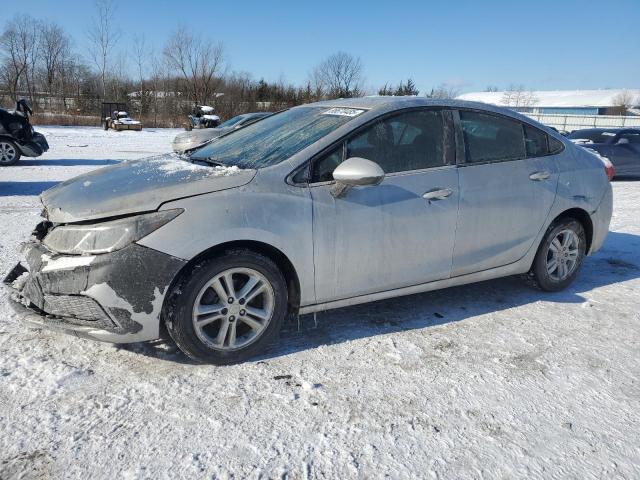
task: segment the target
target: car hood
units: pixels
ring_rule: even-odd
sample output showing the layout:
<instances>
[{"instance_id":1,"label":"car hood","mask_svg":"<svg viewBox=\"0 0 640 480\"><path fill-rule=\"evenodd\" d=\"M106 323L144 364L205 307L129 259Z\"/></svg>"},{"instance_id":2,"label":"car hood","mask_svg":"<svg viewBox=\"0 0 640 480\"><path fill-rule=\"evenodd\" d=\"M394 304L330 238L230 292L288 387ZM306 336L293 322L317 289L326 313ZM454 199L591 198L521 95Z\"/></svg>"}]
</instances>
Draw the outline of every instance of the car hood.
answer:
<instances>
[{"instance_id":1,"label":"car hood","mask_svg":"<svg viewBox=\"0 0 640 480\"><path fill-rule=\"evenodd\" d=\"M55 223L71 223L156 210L166 201L238 187L249 183L256 174L256 170L235 167L205 166L192 163L172 154L129 161L92 171L61 183L43 193L41 199L49 220Z\"/></svg>"},{"instance_id":2,"label":"car hood","mask_svg":"<svg viewBox=\"0 0 640 480\"><path fill-rule=\"evenodd\" d=\"M173 145L173 150L179 153L191 150L211 140L229 132L234 129L231 127L225 127L221 128L199 129L179 134L174 138Z\"/></svg>"}]
</instances>

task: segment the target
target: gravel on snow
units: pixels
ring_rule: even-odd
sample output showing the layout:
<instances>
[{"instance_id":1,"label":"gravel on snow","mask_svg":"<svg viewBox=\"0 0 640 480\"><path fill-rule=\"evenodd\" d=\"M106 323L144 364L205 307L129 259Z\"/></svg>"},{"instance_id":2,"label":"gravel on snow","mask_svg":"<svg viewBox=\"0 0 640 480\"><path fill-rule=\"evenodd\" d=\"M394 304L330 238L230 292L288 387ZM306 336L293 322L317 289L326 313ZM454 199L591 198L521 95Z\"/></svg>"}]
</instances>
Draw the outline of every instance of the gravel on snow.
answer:
<instances>
[{"instance_id":1,"label":"gravel on snow","mask_svg":"<svg viewBox=\"0 0 640 480\"><path fill-rule=\"evenodd\" d=\"M519 278L509 278L338 310L300 319L299 325L287 325L278 348L253 362L227 367L194 365L170 345L159 343L121 347L23 326L8 307L4 290L0 295L0 478L364 478L388 476L392 478L640 478L640 183L615 182L612 230L602 250L587 260L577 282L566 291L553 294L531 291ZM105 132L97 128L40 127L52 149L40 159L23 159L17 166L0 169L0 274L6 274L18 259L18 247L39 219L38 193L64 179L121 160L168 152L171 140L178 130L146 129L141 132Z\"/></svg>"}]
</instances>

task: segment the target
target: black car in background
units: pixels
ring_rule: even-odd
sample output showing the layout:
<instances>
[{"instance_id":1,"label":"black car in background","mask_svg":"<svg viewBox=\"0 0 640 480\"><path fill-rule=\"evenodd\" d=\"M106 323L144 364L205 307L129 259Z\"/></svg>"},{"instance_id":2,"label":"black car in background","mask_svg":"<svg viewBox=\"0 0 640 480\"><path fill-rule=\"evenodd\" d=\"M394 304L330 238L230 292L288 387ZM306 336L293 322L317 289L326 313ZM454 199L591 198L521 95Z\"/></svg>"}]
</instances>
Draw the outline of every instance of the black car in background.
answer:
<instances>
[{"instance_id":1,"label":"black car in background","mask_svg":"<svg viewBox=\"0 0 640 480\"><path fill-rule=\"evenodd\" d=\"M35 132L30 122L30 116L33 112L26 100L22 99L17 102L16 110L7 110L0 107L0 167L5 166L13 165L19 160L21 156L30 157L38 157L48 150L49 146L45 138L42 134Z\"/></svg>"},{"instance_id":2,"label":"black car in background","mask_svg":"<svg viewBox=\"0 0 640 480\"><path fill-rule=\"evenodd\" d=\"M567 137L578 144L596 151L601 155L608 158L614 166L615 170L615 178L628 177L633 177L640 178L640 128L593 128L573 131Z\"/></svg>"}]
</instances>

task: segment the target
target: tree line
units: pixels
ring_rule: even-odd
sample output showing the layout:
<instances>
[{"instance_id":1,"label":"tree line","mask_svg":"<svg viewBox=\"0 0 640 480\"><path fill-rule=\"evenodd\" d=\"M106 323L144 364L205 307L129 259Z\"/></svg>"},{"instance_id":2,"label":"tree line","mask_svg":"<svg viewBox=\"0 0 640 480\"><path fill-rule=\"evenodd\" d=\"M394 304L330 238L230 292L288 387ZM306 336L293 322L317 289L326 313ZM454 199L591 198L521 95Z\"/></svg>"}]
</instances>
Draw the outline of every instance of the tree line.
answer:
<instances>
[{"instance_id":1,"label":"tree line","mask_svg":"<svg viewBox=\"0 0 640 480\"><path fill-rule=\"evenodd\" d=\"M274 111L296 105L325 99L355 97L376 92L365 87L364 67L360 58L345 52L337 52L319 62L302 85L295 85L282 80L274 82L263 79L255 80L250 73L229 72L229 58L222 43L181 26L171 33L161 48L149 46L142 35L126 39L118 26L115 4L112 0L96 0L94 16L80 47L59 24L19 14L6 22L0 34L0 106L9 107L19 98L28 98L39 118L52 123L96 123L102 101L127 103L132 113L150 126L175 126L184 122L184 116L198 105L213 105L220 116L226 118L240 113L263 110ZM377 91L378 95L415 95L419 93L413 80L409 78L395 86L386 84ZM441 86L426 95L437 98L455 96L456 92ZM126 42L128 47L125 52L119 46Z\"/></svg>"}]
</instances>

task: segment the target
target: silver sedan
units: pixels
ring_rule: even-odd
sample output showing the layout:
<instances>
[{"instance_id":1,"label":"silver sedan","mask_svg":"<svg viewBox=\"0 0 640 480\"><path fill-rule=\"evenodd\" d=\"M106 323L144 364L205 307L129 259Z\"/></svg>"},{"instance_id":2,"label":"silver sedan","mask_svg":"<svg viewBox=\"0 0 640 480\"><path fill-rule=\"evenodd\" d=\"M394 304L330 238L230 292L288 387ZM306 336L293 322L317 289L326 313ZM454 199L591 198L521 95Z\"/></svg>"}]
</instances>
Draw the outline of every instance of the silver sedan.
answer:
<instances>
[{"instance_id":1,"label":"silver sedan","mask_svg":"<svg viewBox=\"0 0 640 480\"><path fill-rule=\"evenodd\" d=\"M602 247L612 214L612 193L602 160L547 128L512 111L483 104L404 97L378 97L324 102L296 107L274 115L202 147L187 160L171 156L120 163L67 181L42 194L46 219L38 225L21 261L6 278L15 307L29 321L94 339L120 343L155 340L165 328L183 352L196 360L221 364L242 361L264 350L274 341L286 317L523 273L541 291L565 289L575 279L586 256Z\"/></svg>"}]
</instances>

